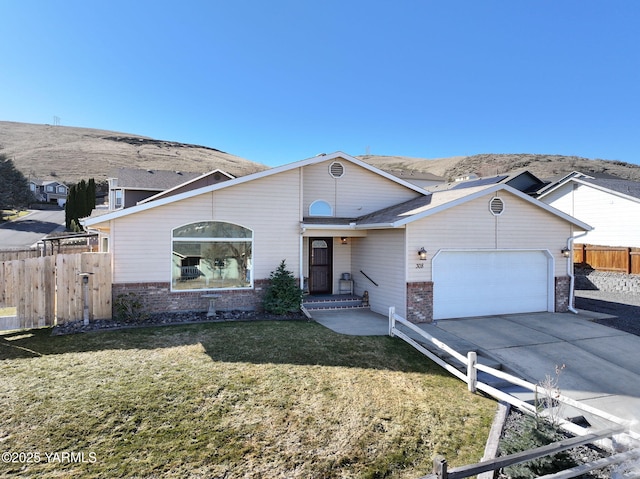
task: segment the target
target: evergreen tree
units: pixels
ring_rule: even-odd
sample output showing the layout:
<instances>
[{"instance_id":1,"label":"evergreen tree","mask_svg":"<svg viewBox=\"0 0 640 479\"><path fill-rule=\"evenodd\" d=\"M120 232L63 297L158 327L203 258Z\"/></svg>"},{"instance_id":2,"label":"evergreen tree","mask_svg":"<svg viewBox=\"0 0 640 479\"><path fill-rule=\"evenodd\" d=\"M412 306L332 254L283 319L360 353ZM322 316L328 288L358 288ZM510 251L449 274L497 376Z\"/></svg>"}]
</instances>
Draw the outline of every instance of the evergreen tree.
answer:
<instances>
[{"instance_id":1,"label":"evergreen tree","mask_svg":"<svg viewBox=\"0 0 640 479\"><path fill-rule=\"evenodd\" d=\"M296 281L292 273L286 269L285 259L282 261L276 271L271 273L270 278L270 283L265 293L263 305L266 312L281 315L299 310L302 301L303 293L296 283Z\"/></svg>"},{"instance_id":2,"label":"evergreen tree","mask_svg":"<svg viewBox=\"0 0 640 479\"><path fill-rule=\"evenodd\" d=\"M72 229L71 228L72 221L78 217L76 210L77 200L77 189L76 185L71 185L67 196L67 200L65 204L65 225L68 230Z\"/></svg>"},{"instance_id":3,"label":"evergreen tree","mask_svg":"<svg viewBox=\"0 0 640 479\"><path fill-rule=\"evenodd\" d=\"M90 178L87 183L86 200L86 207L87 215L88 217L95 208L96 204L96 186L94 178Z\"/></svg>"},{"instance_id":4,"label":"evergreen tree","mask_svg":"<svg viewBox=\"0 0 640 479\"><path fill-rule=\"evenodd\" d=\"M0 211L5 209L26 208L34 199L29 187L28 179L16 168L12 160L8 158L4 155L0 154Z\"/></svg>"},{"instance_id":5,"label":"evergreen tree","mask_svg":"<svg viewBox=\"0 0 640 479\"><path fill-rule=\"evenodd\" d=\"M65 208L65 221L67 229L75 231L82 231L82 227L80 223L79 219L84 218L89 216L95 207L95 196L96 192L95 181L92 177L87 183L84 179L70 187Z\"/></svg>"}]
</instances>

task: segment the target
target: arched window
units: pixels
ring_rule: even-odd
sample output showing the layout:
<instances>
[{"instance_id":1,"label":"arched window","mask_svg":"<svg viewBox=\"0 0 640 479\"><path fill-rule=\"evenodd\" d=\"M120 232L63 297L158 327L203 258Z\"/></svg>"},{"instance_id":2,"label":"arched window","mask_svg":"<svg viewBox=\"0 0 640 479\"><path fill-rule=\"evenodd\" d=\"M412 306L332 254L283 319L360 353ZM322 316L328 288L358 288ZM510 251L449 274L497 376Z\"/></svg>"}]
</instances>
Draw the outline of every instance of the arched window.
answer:
<instances>
[{"instance_id":1,"label":"arched window","mask_svg":"<svg viewBox=\"0 0 640 479\"><path fill-rule=\"evenodd\" d=\"M247 228L232 223L213 221L203 221L185 225L174 229L172 233L172 290L227 289L248 288L252 287L252 265L253 231Z\"/></svg>"},{"instance_id":2,"label":"arched window","mask_svg":"<svg viewBox=\"0 0 640 479\"><path fill-rule=\"evenodd\" d=\"M309 216L333 216L333 210L330 204L323 200L315 200L309 207Z\"/></svg>"}]
</instances>

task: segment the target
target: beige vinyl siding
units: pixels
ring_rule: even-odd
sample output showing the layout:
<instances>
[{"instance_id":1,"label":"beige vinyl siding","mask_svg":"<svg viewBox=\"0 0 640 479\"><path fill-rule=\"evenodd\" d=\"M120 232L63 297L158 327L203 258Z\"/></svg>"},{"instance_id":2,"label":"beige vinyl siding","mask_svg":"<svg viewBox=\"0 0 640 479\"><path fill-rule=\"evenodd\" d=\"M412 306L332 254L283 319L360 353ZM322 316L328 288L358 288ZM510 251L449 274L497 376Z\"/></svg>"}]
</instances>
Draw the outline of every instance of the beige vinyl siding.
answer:
<instances>
[{"instance_id":1,"label":"beige vinyl siding","mask_svg":"<svg viewBox=\"0 0 640 479\"><path fill-rule=\"evenodd\" d=\"M344 175L337 179L330 176L329 167L333 160L303 167L304 187L303 212L304 216L308 216L310 204L317 200L323 200L329 203L333 209L333 217L354 218L418 197L419 193L363 168L350 162L342 161L345 171Z\"/></svg>"},{"instance_id":2,"label":"beige vinyl siding","mask_svg":"<svg viewBox=\"0 0 640 479\"><path fill-rule=\"evenodd\" d=\"M568 184L543 199L550 205L565 212L594 227L594 229L576 240L576 243L609 246L634 247L640 247L640 203L584 185L578 185Z\"/></svg>"},{"instance_id":3,"label":"beige vinyl siding","mask_svg":"<svg viewBox=\"0 0 640 479\"><path fill-rule=\"evenodd\" d=\"M342 273L349 273L353 274L352 270L351 253L352 239L348 240L346 245L341 243L340 237L333 237L333 290L335 294L339 293L339 283Z\"/></svg>"},{"instance_id":4,"label":"beige vinyl siding","mask_svg":"<svg viewBox=\"0 0 640 479\"><path fill-rule=\"evenodd\" d=\"M432 281L431 260L439 249L549 249L554 258L556 276L566 276L566 261L561 252L572 232L570 224L554 215L528 202L506 192L502 192L498 195L503 199L505 206L503 213L499 216L493 216L489 210L489 201L495 194L485 196L407 225L407 247L408 281ZM418 260L417 251L423 246L428 252L427 262ZM423 262L424 266L416 267Z\"/></svg>"},{"instance_id":5,"label":"beige vinyl siding","mask_svg":"<svg viewBox=\"0 0 640 479\"><path fill-rule=\"evenodd\" d=\"M371 309L378 313L386 315L390 306L395 306L397 313L402 316L406 316L406 296L405 259L404 255L405 247L405 229L397 229L393 230L371 230L366 238L354 238L352 250L352 274L355 281L355 293L361 296L366 289L369 293ZM360 271L366 273L378 286L371 283Z\"/></svg>"},{"instance_id":6,"label":"beige vinyl siding","mask_svg":"<svg viewBox=\"0 0 640 479\"><path fill-rule=\"evenodd\" d=\"M281 260L286 260L287 268L297 276L299 271L299 203L298 172L295 170L264 178L154 208L114 220L112 236L116 241L111 245L114 256L114 282L169 282L171 277L171 237L173 228L192 222L210 220L232 222L253 230L254 238L253 260L254 279L266 279L277 268Z\"/></svg>"}]
</instances>

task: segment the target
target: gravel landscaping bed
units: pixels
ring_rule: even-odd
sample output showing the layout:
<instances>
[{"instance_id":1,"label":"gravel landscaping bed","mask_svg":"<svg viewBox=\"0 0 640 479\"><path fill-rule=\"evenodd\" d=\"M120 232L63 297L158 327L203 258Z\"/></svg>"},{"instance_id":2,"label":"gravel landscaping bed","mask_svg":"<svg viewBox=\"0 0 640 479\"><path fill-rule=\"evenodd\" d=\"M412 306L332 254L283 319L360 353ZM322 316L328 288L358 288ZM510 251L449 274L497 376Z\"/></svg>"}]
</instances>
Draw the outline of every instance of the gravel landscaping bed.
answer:
<instances>
[{"instance_id":1,"label":"gravel landscaping bed","mask_svg":"<svg viewBox=\"0 0 640 479\"><path fill-rule=\"evenodd\" d=\"M636 335L640 335L640 295L620 292L607 292L596 290L575 290L575 305L577 309L591 311L606 314L612 316L600 319L595 319L594 322Z\"/></svg>"},{"instance_id":2,"label":"gravel landscaping bed","mask_svg":"<svg viewBox=\"0 0 640 479\"><path fill-rule=\"evenodd\" d=\"M147 319L137 322L129 322L119 321L115 319L90 321L89 325L84 325L83 321L76 321L54 326L51 335L61 335L106 330L185 324L212 322L237 321L282 320L308 320L302 312L291 313L287 315L277 315L261 312L236 310L234 311L219 311L215 317L209 317L206 312L168 312L151 314Z\"/></svg>"},{"instance_id":3,"label":"gravel landscaping bed","mask_svg":"<svg viewBox=\"0 0 640 479\"><path fill-rule=\"evenodd\" d=\"M587 464L609 456L607 452L600 449L594 446L587 445L583 445L564 451L565 460L572 462L577 465ZM527 417L517 409L511 408L510 412L505 422L501 441L519 439L524 434L526 434L524 426ZM607 479L611 477L612 467L605 467L576 477L587 479ZM524 477L528 476L521 471L503 471L498 472L497 479L509 479L515 477ZM566 433L561 433L562 438L568 438L573 436ZM548 455L542 461L550 461Z\"/></svg>"}]
</instances>

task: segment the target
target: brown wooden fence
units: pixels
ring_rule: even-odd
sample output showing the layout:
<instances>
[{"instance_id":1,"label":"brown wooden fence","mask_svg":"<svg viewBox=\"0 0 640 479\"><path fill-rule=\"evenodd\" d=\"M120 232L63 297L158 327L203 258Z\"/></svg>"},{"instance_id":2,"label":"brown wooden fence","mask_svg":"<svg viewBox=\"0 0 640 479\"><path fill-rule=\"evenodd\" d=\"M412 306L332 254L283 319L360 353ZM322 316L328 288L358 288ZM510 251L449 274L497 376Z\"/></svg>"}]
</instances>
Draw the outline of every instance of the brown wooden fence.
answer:
<instances>
[{"instance_id":1,"label":"brown wooden fence","mask_svg":"<svg viewBox=\"0 0 640 479\"><path fill-rule=\"evenodd\" d=\"M88 273L88 306L89 320L102 319L110 319L112 314L111 301L111 261L109 253L81 253L75 254L56 255L0 262L0 308L7 310L15 309L19 329L51 326L71 321L82 320L84 316L83 283L80 273Z\"/></svg>"},{"instance_id":2,"label":"brown wooden fence","mask_svg":"<svg viewBox=\"0 0 640 479\"><path fill-rule=\"evenodd\" d=\"M4 250L0 251L0 261L8 261L38 257L57 254L69 254L98 251L98 239L97 234L89 233L83 233L81 234L66 234L55 236L45 237L34 248L12 249Z\"/></svg>"},{"instance_id":3,"label":"brown wooden fence","mask_svg":"<svg viewBox=\"0 0 640 479\"><path fill-rule=\"evenodd\" d=\"M640 248L624 247L613 247L585 244L574 244L574 264L587 266L595 270L618 272L628 274L640 274Z\"/></svg>"},{"instance_id":4,"label":"brown wooden fence","mask_svg":"<svg viewBox=\"0 0 640 479\"><path fill-rule=\"evenodd\" d=\"M43 255L39 249L28 248L30 249L21 249L0 251L0 261L8 261L19 260L38 257Z\"/></svg>"}]
</instances>

